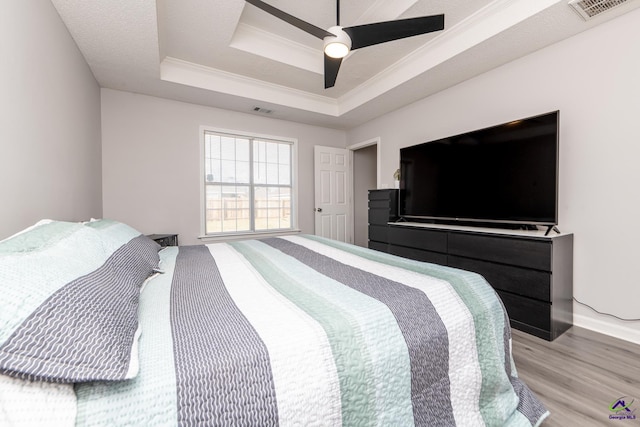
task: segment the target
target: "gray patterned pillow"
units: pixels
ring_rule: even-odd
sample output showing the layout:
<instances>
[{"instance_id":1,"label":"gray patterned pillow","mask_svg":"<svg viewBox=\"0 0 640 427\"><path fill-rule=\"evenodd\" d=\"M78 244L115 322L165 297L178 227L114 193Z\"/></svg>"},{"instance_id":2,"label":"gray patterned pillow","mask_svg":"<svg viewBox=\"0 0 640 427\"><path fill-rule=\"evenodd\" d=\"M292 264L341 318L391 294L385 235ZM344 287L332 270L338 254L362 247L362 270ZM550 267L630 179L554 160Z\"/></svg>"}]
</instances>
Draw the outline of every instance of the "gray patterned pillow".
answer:
<instances>
[{"instance_id":1,"label":"gray patterned pillow","mask_svg":"<svg viewBox=\"0 0 640 427\"><path fill-rule=\"evenodd\" d=\"M106 235L81 223L55 222L40 225L0 243L0 373L24 379L60 382L77 382L99 380L117 380L135 377L137 373L137 345L138 329L137 314L140 286L152 272L149 250L143 236L116 232Z\"/></svg>"}]
</instances>

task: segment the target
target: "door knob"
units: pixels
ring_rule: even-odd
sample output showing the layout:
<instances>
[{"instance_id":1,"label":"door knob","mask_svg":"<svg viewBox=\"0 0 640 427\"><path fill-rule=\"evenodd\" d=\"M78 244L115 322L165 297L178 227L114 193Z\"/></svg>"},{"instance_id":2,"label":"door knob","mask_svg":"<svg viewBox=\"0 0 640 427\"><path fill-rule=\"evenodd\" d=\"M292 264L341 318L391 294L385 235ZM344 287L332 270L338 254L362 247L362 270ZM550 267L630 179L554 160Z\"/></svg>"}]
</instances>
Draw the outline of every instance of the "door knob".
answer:
<instances>
[{"instance_id":1,"label":"door knob","mask_svg":"<svg viewBox=\"0 0 640 427\"><path fill-rule=\"evenodd\" d=\"M314 209L314 210L318 212L322 212L322 208L318 208Z\"/></svg>"}]
</instances>

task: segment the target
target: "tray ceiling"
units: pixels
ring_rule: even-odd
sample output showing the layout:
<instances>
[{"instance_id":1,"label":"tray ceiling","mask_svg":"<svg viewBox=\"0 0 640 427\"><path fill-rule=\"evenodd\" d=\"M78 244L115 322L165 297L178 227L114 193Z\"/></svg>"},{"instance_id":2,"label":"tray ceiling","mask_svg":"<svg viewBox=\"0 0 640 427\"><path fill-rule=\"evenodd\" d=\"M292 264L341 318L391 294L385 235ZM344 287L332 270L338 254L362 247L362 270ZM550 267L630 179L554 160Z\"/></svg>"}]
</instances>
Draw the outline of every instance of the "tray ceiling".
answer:
<instances>
[{"instance_id":1,"label":"tray ceiling","mask_svg":"<svg viewBox=\"0 0 640 427\"><path fill-rule=\"evenodd\" d=\"M334 88L324 89L322 41L301 31L241 0L167 0L147 1L115 0L52 0L101 87L121 90L262 115L255 107L272 111L266 115L271 117L345 129L355 126L606 21L640 6L640 0L630 0L588 21L583 20L564 0L399 0L395 1L341 0L341 24L345 26L445 13L445 30L353 51L343 62ZM322 28L336 25L336 0L295 1L291 0L264 0L275 7Z\"/></svg>"}]
</instances>

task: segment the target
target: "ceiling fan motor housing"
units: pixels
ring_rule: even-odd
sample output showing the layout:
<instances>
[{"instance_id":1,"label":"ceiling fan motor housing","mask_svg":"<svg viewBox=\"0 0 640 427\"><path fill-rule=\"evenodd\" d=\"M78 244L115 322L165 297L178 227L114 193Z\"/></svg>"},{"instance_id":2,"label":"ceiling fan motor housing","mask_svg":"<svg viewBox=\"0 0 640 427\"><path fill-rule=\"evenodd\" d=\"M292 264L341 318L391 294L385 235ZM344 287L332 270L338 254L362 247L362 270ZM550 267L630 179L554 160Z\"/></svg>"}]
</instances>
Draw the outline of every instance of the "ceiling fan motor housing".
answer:
<instances>
[{"instance_id":1,"label":"ceiling fan motor housing","mask_svg":"<svg viewBox=\"0 0 640 427\"><path fill-rule=\"evenodd\" d=\"M352 45L352 41L348 34L343 30L341 26L332 26L327 31L335 35L335 37L329 36L324 37L324 52L329 56L333 58L343 58L350 52Z\"/></svg>"}]
</instances>

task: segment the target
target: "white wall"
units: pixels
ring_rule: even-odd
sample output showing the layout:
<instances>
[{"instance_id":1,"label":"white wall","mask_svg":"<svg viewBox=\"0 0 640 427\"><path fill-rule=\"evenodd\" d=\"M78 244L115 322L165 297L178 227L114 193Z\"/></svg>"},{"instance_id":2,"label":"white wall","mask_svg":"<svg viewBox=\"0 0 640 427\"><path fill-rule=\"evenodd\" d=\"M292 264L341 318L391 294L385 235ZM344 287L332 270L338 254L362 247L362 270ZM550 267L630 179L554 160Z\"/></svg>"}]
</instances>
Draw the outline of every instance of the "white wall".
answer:
<instances>
[{"instance_id":1,"label":"white wall","mask_svg":"<svg viewBox=\"0 0 640 427\"><path fill-rule=\"evenodd\" d=\"M102 90L103 168L103 193L104 217L123 221L145 233L179 233L179 244L198 244L200 231L200 178L199 131L202 125L225 129L298 139L299 227L304 233L314 234L313 145L321 145L345 148L346 132L219 109L107 89Z\"/></svg>"},{"instance_id":2,"label":"white wall","mask_svg":"<svg viewBox=\"0 0 640 427\"><path fill-rule=\"evenodd\" d=\"M630 13L446 90L352 130L347 134L350 144L380 135L382 155L382 182L391 188L393 172L399 165L399 148L467 131L560 109L560 149L559 226L562 231L575 233L574 264L574 296L602 311L628 318L640 318L640 280L636 271L640 258L640 191L640 127L638 123L640 112L640 8ZM640 342L640 322L627 323L599 314L574 303L575 324Z\"/></svg>"},{"instance_id":3,"label":"white wall","mask_svg":"<svg viewBox=\"0 0 640 427\"><path fill-rule=\"evenodd\" d=\"M98 86L89 68L63 23L49 0L31 0L27 1L3 1L0 16L0 49L3 64L0 68L0 192L0 239L20 230L42 218L52 218L64 220L81 220L102 214L100 124L100 94Z\"/></svg>"}]
</instances>

